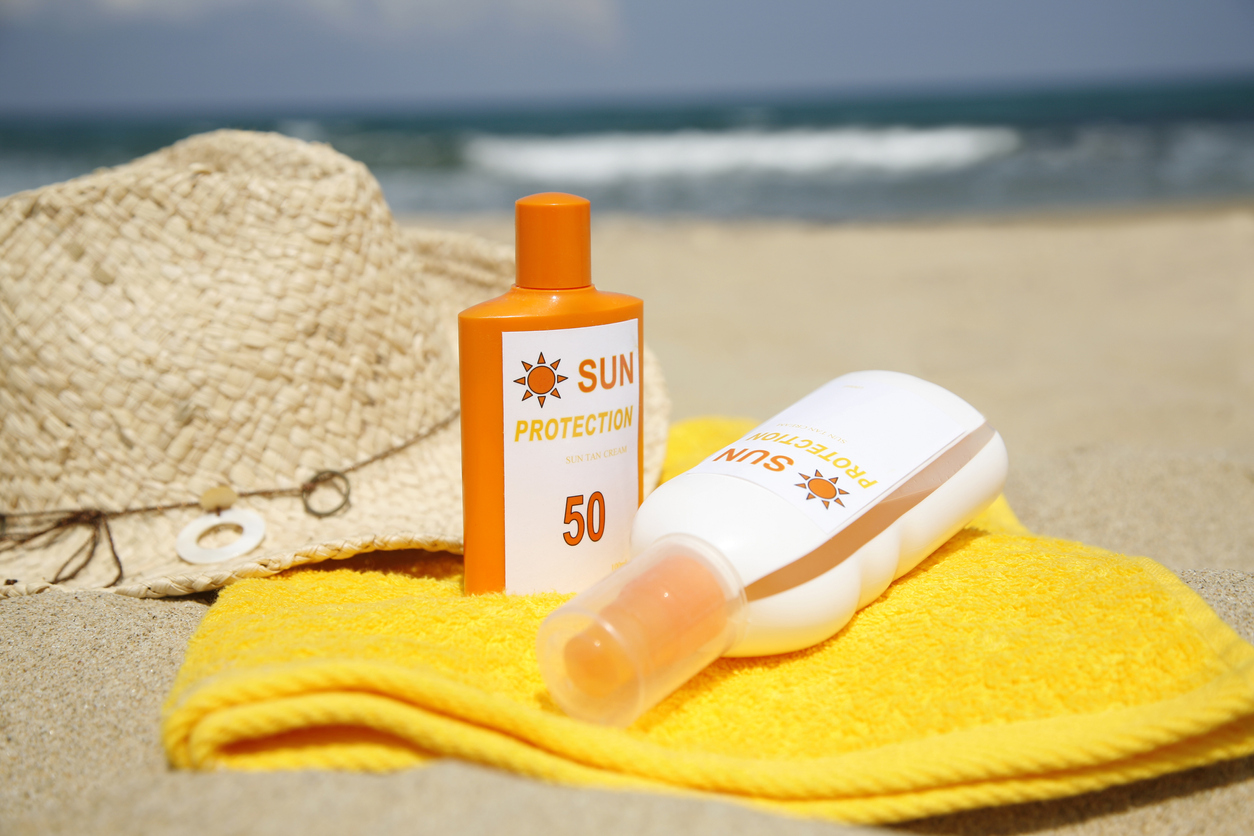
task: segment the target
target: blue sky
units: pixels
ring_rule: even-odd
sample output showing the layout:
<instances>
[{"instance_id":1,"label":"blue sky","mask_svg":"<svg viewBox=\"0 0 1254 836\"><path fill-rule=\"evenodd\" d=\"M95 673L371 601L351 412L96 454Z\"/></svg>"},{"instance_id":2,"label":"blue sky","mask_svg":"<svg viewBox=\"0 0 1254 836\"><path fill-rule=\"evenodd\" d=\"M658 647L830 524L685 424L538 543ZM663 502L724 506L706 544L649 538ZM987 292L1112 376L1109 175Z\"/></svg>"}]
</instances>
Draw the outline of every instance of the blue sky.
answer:
<instances>
[{"instance_id":1,"label":"blue sky","mask_svg":"<svg viewBox=\"0 0 1254 836\"><path fill-rule=\"evenodd\" d=\"M1254 3L1249 0L840 0L214 0L0 0L0 113L147 110L205 111L243 108L320 109L465 105L635 98L802 94L1116 83L1131 80L1254 75Z\"/></svg>"}]
</instances>

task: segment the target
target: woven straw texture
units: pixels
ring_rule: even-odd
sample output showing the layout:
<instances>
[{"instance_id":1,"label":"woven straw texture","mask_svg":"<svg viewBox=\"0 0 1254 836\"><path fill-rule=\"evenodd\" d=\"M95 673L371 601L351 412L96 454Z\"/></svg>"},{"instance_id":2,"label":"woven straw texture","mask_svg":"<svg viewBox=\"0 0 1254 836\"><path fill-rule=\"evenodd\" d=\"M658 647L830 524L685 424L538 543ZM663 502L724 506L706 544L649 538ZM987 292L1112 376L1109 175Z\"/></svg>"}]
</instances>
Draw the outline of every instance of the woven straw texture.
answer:
<instances>
[{"instance_id":1,"label":"woven straw texture","mask_svg":"<svg viewBox=\"0 0 1254 836\"><path fill-rule=\"evenodd\" d=\"M512 251L469 235L400 229L366 167L324 146L270 134L222 131L191 138L126 165L0 200L0 514L90 508L108 511L194 501L220 483L244 491L296 488L321 470L343 470L415 439L420 441L351 473L351 503L343 512L322 519L307 514L299 496L241 498L235 507L255 509L267 522L266 538L253 553L210 567L183 563L174 552L177 533L204 511L194 508L114 517L109 526L126 574L114 591L143 598L185 594L303 564L381 549L460 550L462 537L456 342L456 311L504 292L513 283ZM0 553L0 597L41 591L91 532L82 526L57 532L43 543ZM668 403L657 362L645 351L645 487L655 485L664 453ZM104 587L115 574L104 543L71 586ZM309 498L314 507L332 507L340 497L324 485Z\"/></svg>"}]
</instances>

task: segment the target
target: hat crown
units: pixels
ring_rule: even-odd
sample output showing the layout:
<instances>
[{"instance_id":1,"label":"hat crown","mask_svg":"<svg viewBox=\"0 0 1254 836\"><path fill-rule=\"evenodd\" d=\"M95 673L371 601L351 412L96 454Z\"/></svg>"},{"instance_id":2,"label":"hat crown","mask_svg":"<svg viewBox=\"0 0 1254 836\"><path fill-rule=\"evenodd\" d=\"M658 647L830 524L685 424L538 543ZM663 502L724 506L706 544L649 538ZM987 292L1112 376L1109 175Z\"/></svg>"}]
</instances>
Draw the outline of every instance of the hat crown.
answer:
<instances>
[{"instance_id":1,"label":"hat crown","mask_svg":"<svg viewBox=\"0 0 1254 836\"><path fill-rule=\"evenodd\" d=\"M378 184L364 166L326 147L275 135L222 131L188 139L130 164L0 200L0 512L92 507L112 510L194 500L224 480L240 491L294 487L320 469L339 470L403 443L450 416L457 406L456 362L450 335L439 323L438 289L414 252L403 246Z\"/></svg>"}]
</instances>

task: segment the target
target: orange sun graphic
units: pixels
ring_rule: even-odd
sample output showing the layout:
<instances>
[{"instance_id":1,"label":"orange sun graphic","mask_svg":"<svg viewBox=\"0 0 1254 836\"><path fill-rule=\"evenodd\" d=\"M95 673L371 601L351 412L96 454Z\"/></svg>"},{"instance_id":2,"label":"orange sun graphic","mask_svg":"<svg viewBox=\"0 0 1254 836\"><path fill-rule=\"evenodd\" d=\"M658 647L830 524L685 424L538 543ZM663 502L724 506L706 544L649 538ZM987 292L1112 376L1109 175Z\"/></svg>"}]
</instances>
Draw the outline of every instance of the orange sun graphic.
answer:
<instances>
[{"instance_id":1,"label":"orange sun graphic","mask_svg":"<svg viewBox=\"0 0 1254 836\"><path fill-rule=\"evenodd\" d=\"M843 501L838 497L848 495L848 491L839 488L835 485L839 477L826 478L816 469L813 476L808 476L804 473L798 474L805 480L795 486L808 490L807 500L817 498L822 502L825 508L829 508L832 502L845 507Z\"/></svg>"},{"instance_id":2,"label":"orange sun graphic","mask_svg":"<svg viewBox=\"0 0 1254 836\"><path fill-rule=\"evenodd\" d=\"M525 386L526 390L522 397L523 401L535 396L542 409L547 397L562 398L556 386L569 378L556 373L561 359L546 363L543 353L540 353L536 365L521 361L526 373L524 377L518 378L514 382Z\"/></svg>"}]
</instances>

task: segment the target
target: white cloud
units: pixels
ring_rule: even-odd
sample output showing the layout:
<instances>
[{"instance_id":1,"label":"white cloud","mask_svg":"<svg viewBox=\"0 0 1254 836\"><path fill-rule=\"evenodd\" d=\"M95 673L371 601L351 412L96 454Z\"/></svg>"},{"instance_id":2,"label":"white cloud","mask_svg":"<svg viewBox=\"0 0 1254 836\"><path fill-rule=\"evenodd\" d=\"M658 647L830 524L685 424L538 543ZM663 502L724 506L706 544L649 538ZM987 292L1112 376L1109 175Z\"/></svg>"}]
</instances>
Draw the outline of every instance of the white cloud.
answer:
<instances>
[{"instance_id":1,"label":"white cloud","mask_svg":"<svg viewBox=\"0 0 1254 836\"><path fill-rule=\"evenodd\" d=\"M32 16L38 13L65 15L75 13L103 12L107 14L157 14L164 17L177 17L207 8L229 5L231 0L0 0L0 17L13 18L23 16Z\"/></svg>"},{"instance_id":2,"label":"white cloud","mask_svg":"<svg viewBox=\"0 0 1254 836\"><path fill-rule=\"evenodd\" d=\"M193 17L198 14L232 6L242 5L248 0L0 0L0 19L41 16L62 19L90 15L94 13L114 17L126 17L166 19L175 19Z\"/></svg>"},{"instance_id":3,"label":"white cloud","mask_svg":"<svg viewBox=\"0 0 1254 836\"><path fill-rule=\"evenodd\" d=\"M618 0L264 0L295 13L315 16L332 25L358 31L382 33L396 32L445 34L462 31L493 23L503 23L524 31L554 31L595 43L611 43L619 38L621 21ZM117 19L192 20L202 15L252 4L259 0L0 0L0 20L50 13L62 19L73 19L92 12Z\"/></svg>"},{"instance_id":4,"label":"white cloud","mask_svg":"<svg viewBox=\"0 0 1254 836\"><path fill-rule=\"evenodd\" d=\"M562 29L573 33L580 32L601 39L614 36L619 24L619 11L615 0L307 0L307 5L317 9L329 18L346 23L365 18L373 18L385 24L410 28L432 28L444 30L461 30L494 20L506 20L518 25L539 29ZM159 0L114 0L118 2L159 2Z\"/></svg>"}]
</instances>

